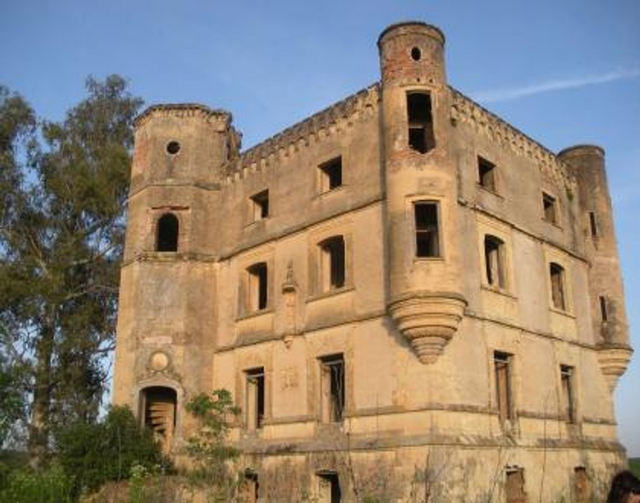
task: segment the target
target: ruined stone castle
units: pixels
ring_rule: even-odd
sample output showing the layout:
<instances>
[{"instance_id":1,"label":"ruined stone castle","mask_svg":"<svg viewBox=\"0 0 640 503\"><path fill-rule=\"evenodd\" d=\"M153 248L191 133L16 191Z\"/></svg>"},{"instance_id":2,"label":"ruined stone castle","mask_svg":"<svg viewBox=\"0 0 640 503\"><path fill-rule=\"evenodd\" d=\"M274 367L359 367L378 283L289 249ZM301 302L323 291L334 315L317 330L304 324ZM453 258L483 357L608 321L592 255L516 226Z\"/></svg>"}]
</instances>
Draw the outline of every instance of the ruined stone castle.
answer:
<instances>
[{"instance_id":1,"label":"ruined stone castle","mask_svg":"<svg viewBox=\"0 0 640 503\"><path fill-rule=\"evenodd\" d=\"M379 36L380 81L243 152L229 112L196 104L152 105L137 119L124 262L122 268L113 403L129 405L160 438L166 451L179 457L193 428L183 405L197 393L227 388L242 411L229 440L243 451L239 466L249 485L243 496L248 501L401 501L587 501L601 493L608 475L624 461L624 451L617 438L611 393L632 356L602 148L579 144L555 154L448 85L446 76L443 33L421 21L392 25Z\"/></svg>"}]
</instances>

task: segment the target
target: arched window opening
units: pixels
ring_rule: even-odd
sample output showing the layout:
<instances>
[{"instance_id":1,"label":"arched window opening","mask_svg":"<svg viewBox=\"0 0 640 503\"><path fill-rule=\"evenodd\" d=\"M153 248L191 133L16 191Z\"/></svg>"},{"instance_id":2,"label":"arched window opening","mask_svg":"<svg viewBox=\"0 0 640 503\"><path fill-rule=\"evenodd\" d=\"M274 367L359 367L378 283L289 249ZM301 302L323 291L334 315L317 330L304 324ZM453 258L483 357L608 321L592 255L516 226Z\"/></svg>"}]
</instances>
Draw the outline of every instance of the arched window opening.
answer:
<instances>
[{"instance_id":1,"label":"arched window opening","mask_svg":"<svg viewBox=\"0 0 640 503\"><path fill-rule=\"evenodd\" d=\"M170 451L175 429L176 421L177 394L174 389L166 387L155 386L146 388L141 392L141 421L144 426L152 430L157 440L161 445L164 452Z\"/></svg>"},{"instance_id":2,"label":"arched window opening","mask_svg":"<svg viewBox=\"0 0 640 503\"><path fill-rule=\"evenodd\" d=\"M177 217L174 214L168 213L159 218L157 225L157 230L156 251L161 252L175 252L178 250L179 222Z\"/></svg>"}]
</instances>

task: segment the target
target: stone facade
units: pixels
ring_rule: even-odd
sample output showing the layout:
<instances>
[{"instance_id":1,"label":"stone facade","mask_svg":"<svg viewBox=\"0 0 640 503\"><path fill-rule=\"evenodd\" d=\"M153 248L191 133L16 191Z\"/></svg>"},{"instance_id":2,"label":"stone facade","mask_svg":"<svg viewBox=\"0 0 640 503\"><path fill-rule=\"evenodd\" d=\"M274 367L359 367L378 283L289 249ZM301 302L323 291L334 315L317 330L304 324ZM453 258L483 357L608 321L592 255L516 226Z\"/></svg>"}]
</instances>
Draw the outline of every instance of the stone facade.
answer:
<instances>
[{"instance_id":1,"label":"stone facade","mask_svg":"<svg viewBox=\"0 0 640 503\"><path fill-rule=\"evenodd\" d=\"M574 146L556 155L447 85L443 34L434 26L413 22L389 26L378 39L382 80L242 153L230 113L194 104L152 106L137 119L124 263L122 269L113 402L130 405L161 438L166 449L178 457L191 428L183 404L197 393L227 388L243 411L231 439L243 450L242 465L257 489L248 501L363 501L518 501L591 501L625 457L617 438L611 393L631 356L603 151L597 146Z\"/></svg>"}]
</instances>

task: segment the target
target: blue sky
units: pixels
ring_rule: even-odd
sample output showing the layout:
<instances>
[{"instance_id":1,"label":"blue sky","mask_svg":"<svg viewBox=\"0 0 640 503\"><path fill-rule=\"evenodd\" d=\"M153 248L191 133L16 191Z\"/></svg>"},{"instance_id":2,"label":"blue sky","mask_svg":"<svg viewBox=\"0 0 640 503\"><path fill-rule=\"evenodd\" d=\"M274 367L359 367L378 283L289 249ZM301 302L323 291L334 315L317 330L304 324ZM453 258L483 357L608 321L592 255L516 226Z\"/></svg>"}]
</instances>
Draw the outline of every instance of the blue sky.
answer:
<instances>
[{"instance_id":1,"label":"blue sky","mask_svg":"<svg viewBox=\"0 0 640 503\"><path fill-rule=\"evenodd\" d=\"M84 97L84 80L90 74L100 78L115 72L129 79L133 93L143 97L146 103L195 102L232 111L236 125L244 134L243 147L249 147L286 127L368 85L379 79L376 38L387 25L404 20L421 20L438 26L445 32L448 79L452 85L555 152L574 144L595 143L606 149L609 183L614 205L619 249L623 268L632 341L640 353L640 244L638 237L640 210L640 0L539 0L535 2L458 0L325 0L313 2L281 0L259 1L177 0L0 0L0 47L4 47L0 71L0 82L24 95L44 119L61 120L66 110ZM620 437L632 455L640 457L640 356L636 357L616 388L616 404Z\"/></svg>"}]
</instances>

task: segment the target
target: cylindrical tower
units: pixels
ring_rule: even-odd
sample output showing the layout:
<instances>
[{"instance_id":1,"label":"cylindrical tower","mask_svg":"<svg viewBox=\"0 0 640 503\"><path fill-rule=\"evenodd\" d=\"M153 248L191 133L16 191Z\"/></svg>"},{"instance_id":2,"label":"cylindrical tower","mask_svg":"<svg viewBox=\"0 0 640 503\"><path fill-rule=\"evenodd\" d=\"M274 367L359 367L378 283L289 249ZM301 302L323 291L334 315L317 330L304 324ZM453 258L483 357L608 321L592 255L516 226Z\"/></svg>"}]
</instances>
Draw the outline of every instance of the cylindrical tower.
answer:
<instances>
[{"instance_id":1,"label":"cylindrical tower","mask_svg":"<svg viewBox=\"0 0 640 503\"><path fill-rule=\"evenodd\" d=\"M137 119L124 258L121 276L113 399L114 403L130 405L147 425L155 430L167 452L180 443L182 425L180 402L185 395L209 389L212 378L213 337L215 330L215 277L217 246L214 237L218 235L219 187L225 164L238 153L238 135L232 130L230 113L192 104L186 105L163 105L151 107Z\"/></svg>"},{"instance_id":2,"label":"cylindrical tower","mask_svg":"<svg viewBox=\"0 0 640 503\"><path fill-rule=\"evenodd\" d=\"M385 30L378 40L381 68L383 163L386 183L389 259L389 312L400 330L409 341L422 362L431 363L435 361L458 328L466 302L462 294L460 265L459 218L456 205L457 183L456 169L449 141L449 122L450 94L446 79L444 59L444 36L438 28L420 22L408 22L393 25Z\"/></svg>"},{"instance_id":3,"label":"cylindrical tower","mask_svg":"<svg viewBox=\"0 0 640 503\"><path fill-rule=\"evenodd\" d=\"M558 158L565 162L577 180L579 203L582 214L580 218L585 239L585 251L590 264L589 273L589 288L593 329L598 339L598 355L600 364L612 390L626 369L632 353L629 343L628 328L624 302L624 294L613 221L612 208L606 175L604 150L595 145L579 145L565 149L558 154Z\"/></svg>"}]
</instances>

